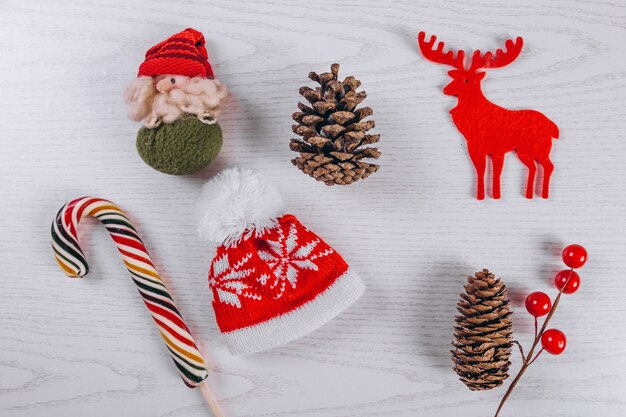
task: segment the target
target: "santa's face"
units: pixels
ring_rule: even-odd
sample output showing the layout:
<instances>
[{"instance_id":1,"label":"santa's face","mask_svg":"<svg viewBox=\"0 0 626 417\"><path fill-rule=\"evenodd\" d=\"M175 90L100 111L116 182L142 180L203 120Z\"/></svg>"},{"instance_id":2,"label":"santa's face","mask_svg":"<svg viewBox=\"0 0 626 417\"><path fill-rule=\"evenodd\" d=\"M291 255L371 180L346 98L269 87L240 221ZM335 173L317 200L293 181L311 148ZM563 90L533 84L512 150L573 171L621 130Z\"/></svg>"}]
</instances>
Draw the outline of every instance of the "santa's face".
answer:
<instances>
[{"instance_id":1,"label":"santa's face","mask_svg":"<svg viewBox=\"0 0 626 417\"><path fill-rule=\"evenodd\" d=\"M134 80L125 92L125 98L130 105L129 116L132 120L138 121L143 120L146 127L151 128L157 127L162 123L168 124L188 115L194 115L202 122L208 124L214 124L222 102L227 96L227 88L217 80L198 77L190 77L178 75L165 74L153 77L141 76Z\"/></svg>"},{"instance_id":2,"label":"santa's face","mask_svg":"<svg viewBox=\"0 0 626 417\"><path fill-rule=\"evenodd\" d=\"M156 88L158 92L163 93L168 92L174 89L180 89L186 92L186 88L189 83L190 77L179 75L175 75L165 74L163 75L159 75L154 78Z\"/></svg>"}]
</instances>

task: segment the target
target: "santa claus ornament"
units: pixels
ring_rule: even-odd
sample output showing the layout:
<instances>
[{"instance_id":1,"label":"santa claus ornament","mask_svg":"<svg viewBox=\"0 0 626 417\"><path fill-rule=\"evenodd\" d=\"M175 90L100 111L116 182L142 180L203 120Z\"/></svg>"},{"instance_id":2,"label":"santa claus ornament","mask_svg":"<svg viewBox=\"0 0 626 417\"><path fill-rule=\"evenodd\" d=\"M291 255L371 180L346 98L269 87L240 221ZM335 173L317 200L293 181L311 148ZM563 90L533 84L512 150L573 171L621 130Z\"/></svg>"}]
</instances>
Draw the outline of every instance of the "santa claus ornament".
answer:
<instances>
[{"instance_id":1,"label":"santa claus ornament","mask_svg":"<svg viewBox=\"0 0 626 417\"><path fill-rule=\"evenodd\" d=\"M337 252L317 235L301 224L295 216L283 213L281 197L275 189L262 177L249 170L233 168L223 171L205 185L199 200L197 213L200 237L217 247L216 255L211 264L208 276L217 323L232 354L247 354L266 350L299 338L323 325L354 303L364 291L364 286L358 275Z\"/></svg>"},{"instance_id":2,"label":"santa claus ornament","mask_svg":"<svg viewBox=\"0 0 626 417\"><path fill-rule=\"evenodd\" d=\"M222 134L217 118L222 103L227 95L227 87L216 79L208 59L204 36L199 31L189 28L155 45L146 52L144 62L140 65L137 79L126 89L125 98L130 107L127 115L134 121L143 121L143 126L138 133L136 145L141 158L153 168L166 174L179 175L191 174L207 166L218 154L222 144Z\"/></svg>"}]
</instances>

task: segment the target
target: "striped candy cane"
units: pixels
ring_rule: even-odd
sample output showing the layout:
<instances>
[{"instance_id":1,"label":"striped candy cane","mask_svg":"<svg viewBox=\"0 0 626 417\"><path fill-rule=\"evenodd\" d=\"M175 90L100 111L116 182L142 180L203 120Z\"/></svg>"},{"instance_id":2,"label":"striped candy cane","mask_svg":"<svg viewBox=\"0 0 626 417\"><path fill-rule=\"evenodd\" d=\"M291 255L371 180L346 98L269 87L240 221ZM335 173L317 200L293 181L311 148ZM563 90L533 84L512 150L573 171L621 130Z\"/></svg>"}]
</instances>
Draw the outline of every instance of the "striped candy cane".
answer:
<instances>
[{"instance_id":1,"label":"striped candy cane","mask_svg":"<svg viewBox=\"0 0 626 417\"><path fill-rule=\"evenodd\" d=\"M59 211L52 225L52 246L56 260L68 277L84 277L88 272L88 264L78 242L77 226L83 217L90 216L97 218L106 228L114 241L133 280L158 329L183 380L190 387L200 386L201 390L216 416L223 416L216 402L204 381L208 375L206 364L193 339L167 288L160 278L136 229L123 211L111 201L93 197L83 197L66 203Z\"/></svg>"}]
</instances>

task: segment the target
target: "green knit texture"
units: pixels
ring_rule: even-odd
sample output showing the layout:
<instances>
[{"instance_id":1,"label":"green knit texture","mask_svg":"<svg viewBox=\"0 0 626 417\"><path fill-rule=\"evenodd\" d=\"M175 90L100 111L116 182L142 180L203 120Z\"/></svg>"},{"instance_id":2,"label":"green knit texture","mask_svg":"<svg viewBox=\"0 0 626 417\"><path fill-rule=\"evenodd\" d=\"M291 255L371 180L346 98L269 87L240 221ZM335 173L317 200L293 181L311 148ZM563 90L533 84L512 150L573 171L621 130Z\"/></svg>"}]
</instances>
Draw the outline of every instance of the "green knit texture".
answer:
<instances>
[{"instance_id":1,"label":"green knit texture","mask_svg":"<svg viewBox=\"0 0 626 417\"><path fill-rule=\"evenodd\" d=\"M186 175L199 171L215 159L221 148L223 139L221 128L217 123L209 125L202 122L195 118L177 120L170 124L164 124L152 129L143 127L138 131L136 146L139 154L146 164L161 172L172 175Z\"/></svg>"}]
</instances>

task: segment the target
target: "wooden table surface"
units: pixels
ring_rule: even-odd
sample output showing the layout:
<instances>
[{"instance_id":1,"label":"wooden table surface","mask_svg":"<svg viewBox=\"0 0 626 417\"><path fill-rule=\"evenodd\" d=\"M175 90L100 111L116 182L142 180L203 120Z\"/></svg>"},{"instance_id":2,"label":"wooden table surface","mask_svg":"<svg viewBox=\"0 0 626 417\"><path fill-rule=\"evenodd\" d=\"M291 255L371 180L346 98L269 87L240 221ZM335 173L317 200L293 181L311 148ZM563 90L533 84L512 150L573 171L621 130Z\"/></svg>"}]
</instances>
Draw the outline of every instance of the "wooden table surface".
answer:
<instances>
[{"instance_id":1,"label":"wooden table surface","mask_svg":"<svg viewBox=\"0 0 626 417\"><path fill-rule=\"evenodd\" d=\"M556 294L550 280L562 266L558 253L565 243L584 243L590 254L579 293L564 298L552 323L568 335L568 349L560 356L544 355L531 367L506 406L503 416L626 416L625 238L626 180L626 4L622 1L583 1L577 0L504 2L496 0L395 2L361 1L94 1L34 2L3 0L0 9L0 200L4 208L0 221L0 413L3 417L108 416L209 416L200 393L184 387L106 232L92 220L80 230L91 270L87 279L66 279L53 260L49 240L50 221L66 200L89 194L114 200L130 213L212 366L209 381L229 417L492 416L504 390L469 392L452 371L450 353L455 305L466 275L487 266L505 279L513 298L515 336L527 347L532 337L532 321L522 305L527 292L539 290ZM283 195L287 208L339 250L366 282L367 292L353 307L324 327L299 340L263 354L240 357L230 355L215 323L205 274L215 251L197 238L193 207L202 184L224 167L249 167L269 177ZM221 118L225 142L218 160L202 173L186 177L164 176L142 163L135 150L136 125L127 119L121 91L133 80L147 48L190 25L204 33L215 73L232 91ZM475 179L465 142L447 115L455 100L442 94L447 68L426 62L416 50L417 31L437 34L454 48L494 50L510 37L523 36L526 46L516 63L489 72L483 84L486 96L504 107L541 110L559 125L562 137L554 142L552 157L556 166L550 200L523 198L526 170L514 155L509 155L503 173L503 199L474 200ZM325 72L332 62L341 62L341 73L361 78L381 136L381 171L350 188L327 187L301 174L290 162L291 116L309 71ZM521 365L515 351L513 372Z\"/></svg>"}]
</instances>

